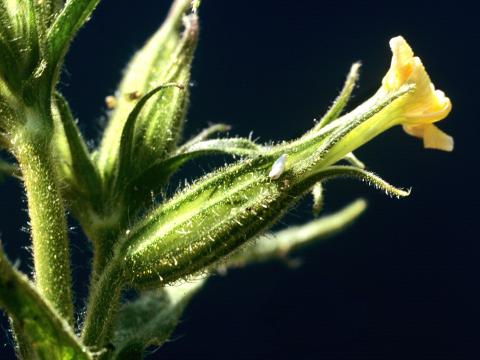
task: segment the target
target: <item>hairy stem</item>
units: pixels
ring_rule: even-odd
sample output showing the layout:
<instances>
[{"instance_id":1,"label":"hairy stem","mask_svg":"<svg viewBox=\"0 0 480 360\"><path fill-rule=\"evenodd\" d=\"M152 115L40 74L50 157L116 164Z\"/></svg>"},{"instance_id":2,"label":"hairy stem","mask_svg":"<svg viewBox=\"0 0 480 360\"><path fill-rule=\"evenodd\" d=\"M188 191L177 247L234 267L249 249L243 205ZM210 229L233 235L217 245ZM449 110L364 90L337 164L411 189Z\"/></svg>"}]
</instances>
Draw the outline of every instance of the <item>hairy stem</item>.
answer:
<instances>
[{"instance_id":1,"label":"hairy stem","mask_svg":"<svg viewBox=\"0 0 480 360\"><path fill-rule=\"evenodd\" d=\"M82 333L82 341L86 346L101 349L107 341L118 306L123 283L122 270L118 260L114 258L105 269L101 276L91 290L87 308L87 314Z\"/></svg>"},{"instance_id":2,"label":"hairy stem","mask_svg":"<svg viewBox=\"0 0 480 360\"><path fill-rule=\"evenodd\" d=\"M73 308L71 288L71 276L68 240L64 206L62 198L59 190L59 186L50 149L50 143L48 136L44 136L38 128L38 114L32 111L27 118L27 123L24 129L19 133L19 137L14 146L14 153L19 163L24 181L25 190L27 195L33 248L35 282L39 291L68 323L73 323Z\"/></svg>"}]
</instances>

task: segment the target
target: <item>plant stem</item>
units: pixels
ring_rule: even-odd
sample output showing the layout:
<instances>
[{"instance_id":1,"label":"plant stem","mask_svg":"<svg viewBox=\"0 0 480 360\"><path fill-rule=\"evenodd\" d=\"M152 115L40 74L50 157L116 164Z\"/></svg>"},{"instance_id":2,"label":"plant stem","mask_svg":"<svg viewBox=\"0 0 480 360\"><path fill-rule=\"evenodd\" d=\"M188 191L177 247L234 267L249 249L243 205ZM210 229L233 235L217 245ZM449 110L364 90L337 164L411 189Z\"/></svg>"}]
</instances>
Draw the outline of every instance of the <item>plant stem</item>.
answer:
<instances>
[{"instance_id":1,"label":"plant stem","mask_svg":"<svg viewBox=\"0 0 480 360\"><path fill-rule=\"evenodd\" d=\"M23 175L25 190L27 195L32 239L35 276L35 282L39 291L59 313L64 318L73 325L73 308L71 288L71 276L68 240L64 206L59 187L50 148L49 136L37 130L39 113L31 111L27 114L27 124L19 133L17 140L13 146L15 155L18 161Z\"/></svg>"},{"instance_id":2,"label":"plant stem","mask_svg":"<svg viewBox=\"0 0 480 360\"><path fill-rule=\"evenodd\" d=\"M117 228L109 227L97 227L94 229L96 233L92 233L92 231L86 232L89 239L92 241L94 250L92 268L92 276L94 281L97 281L101 275L104 271L108 264L113 258L114 254L114 247L115 243L118 239L119 230Z\"/></svg>"},{"instance_id":3,"label":"plant stem","mask_svg":"<svg viewBox=\"0 0 480 360\"><path fill-rule=\"evenodd\" d=\"M123 283L122 271L119 260L114 257L104 271L98 280L90 290L91 291L87 308L87 313L82 334L82 340L85 345L89 347L103 347L110 333L118 305Z\"/></svg>"}]
</instances>

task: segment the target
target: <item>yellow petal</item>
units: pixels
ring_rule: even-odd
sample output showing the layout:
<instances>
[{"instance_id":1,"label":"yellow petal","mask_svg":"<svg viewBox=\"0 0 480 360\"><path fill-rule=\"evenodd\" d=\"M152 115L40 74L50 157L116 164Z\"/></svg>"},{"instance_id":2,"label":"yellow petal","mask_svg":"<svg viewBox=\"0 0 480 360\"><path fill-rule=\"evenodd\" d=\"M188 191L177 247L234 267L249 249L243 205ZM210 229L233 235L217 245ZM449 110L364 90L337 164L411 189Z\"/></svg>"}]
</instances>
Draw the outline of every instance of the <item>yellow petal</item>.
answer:
<instances>
[{"instance_id":1,"label":"yellow petal","mask_svg":"<svg viewBox=\"0 0 480 360\"><path fill-rule=\"evenodd\" d=\"M432 124L425 126L424 138L423 136L424 143L424 147L427 148L436 149L446 151L452 151L454 147L454 142L453 138L439 129L439 128Z\"/></svg>"},{"instance_id":2,"label":"yellow petal","mask_svg":"<svg viewBox=\"0 0 480 360\"><path fill-rule=\"evenodd\" d=\"M411 74L413 69L412 59L414 54L411 48L402 36L397 36L399 37L392 38L389 43L392 51L392 57L390 69L382 81L382 85L390 91L397 89L406 82L408 78Z\"/></svg>"},{"instance_id":3,"label":"yellow petal","mask_svg":"<svg viewBox=\"0 0 480 360\"><path fill-rule=\"evenodd\" d=\"M452 151L454 147L454 142L453 138L439 129L439 128L432 124L428 124L426 125L403 125L404 131L410 135L423 139L425 149L426 148L435 149L439 150L448 151Z\"/></svg>"},{"instance_id":4,"label":"yellow petal","mask_svg":"<svg viewBox=\"0 0 480 360\"><path fill-rule=\"evenodd\" d=\"M403 125L403 128L406 133L412 136L423 139L425 130L425 126L421 125L416 125L418 126L412 125Z\"/></svg>"}]
</instances>

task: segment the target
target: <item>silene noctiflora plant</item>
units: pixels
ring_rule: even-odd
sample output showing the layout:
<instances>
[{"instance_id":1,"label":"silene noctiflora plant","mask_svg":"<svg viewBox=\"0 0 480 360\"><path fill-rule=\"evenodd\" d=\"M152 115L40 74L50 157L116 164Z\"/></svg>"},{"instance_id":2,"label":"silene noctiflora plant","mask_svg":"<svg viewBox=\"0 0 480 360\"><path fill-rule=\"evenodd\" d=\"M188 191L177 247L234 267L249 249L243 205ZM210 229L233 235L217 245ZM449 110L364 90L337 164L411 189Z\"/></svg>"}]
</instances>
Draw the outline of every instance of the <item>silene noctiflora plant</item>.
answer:
<instances>
[{"instance_id":1,"label":"silene noctiflora plant","mask_svg":"<svg viewBox=\"0 0 480 360\"><path fill-rule=\"evenodd\" d=\"M366 169L352 152L392 126L401 125L407 134L423 139L424 147L449 151L453 150L453 139L433 124L447 116L452 104L442 91L435 89L421 61L402 37L391 38L392 62L377 92L364 103L347 113L343 111L358 78L359 63L352 66L342 91L326 114L306 133L298 139L273 145L263 145L245 138L219 136L230 128L222 124L212 125L185 143L181 136L188 108L190 69L199 34L198 1L175 0L164 23L129 63L117 93L107 98L108 122L99 146L91 153L78 129L67 102L57 90L64 57L75 34L90 17L99 0L0 0L0 146L16 163L1 161L2 175L15 177L23 183L28 203L33 273L31 278L19 272L0 250L0 305L9 317L18 356L25 359L141 359L146 348L163 344L176 326L186 305L212 272L281 257L291 250L345 227L365 209L364 200L358 200L337 213L275 233L268 233L269 229L304 196L313 193L313 214L318 215L322 205L322 188L328 180L346 177L363 181L393 196L406 197L409 192L396 188ZM92 269L86 310L75 313L72 300L72 283L66 215L67 210L76 220L93 247ZM172 176L187 162L212 154L224 154L232 158L230 163L196 180L171 196L164 191ZM128 288L138 295L126 302L121 295Z\"/></svg>"}]
</instances>

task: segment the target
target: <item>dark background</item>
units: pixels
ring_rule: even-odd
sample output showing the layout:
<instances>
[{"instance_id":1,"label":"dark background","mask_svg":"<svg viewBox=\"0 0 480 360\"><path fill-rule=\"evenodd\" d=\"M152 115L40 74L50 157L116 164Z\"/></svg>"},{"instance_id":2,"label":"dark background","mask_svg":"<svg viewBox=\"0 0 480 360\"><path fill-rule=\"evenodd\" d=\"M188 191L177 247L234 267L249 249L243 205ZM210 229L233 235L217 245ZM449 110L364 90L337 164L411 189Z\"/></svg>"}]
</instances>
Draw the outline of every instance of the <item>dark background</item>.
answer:
<instances>
[{"instance_id":1,"label":"dark background","mask_svg":"<svg viewBox=\"0 0 480 360\"><path fill-rule=\"evenodd\" d=\"M420 141L405 135L400 128L391 130L360 149L356 154L373 170L395 185L414 188L410 197L402 200L391 199L363 184L345 180L328 184L326 193L327 213L362 195L370 202L368 212L351 228L339 235L293 255L303 260L303 266L292 270L280 262L257 266L212 278L188 309L171 341L149 357L157 359L478 359L480 315L478 211L479 79L479 35L475 10L458 1L446 5L435 1L386 1L382 3L367 1L237 1L205 0L201 8L202 34L193 70L192 100L186 131L186 138L212 122L225 122L235 125L232 133L247 136L251 130L261 141L289 139L304 133L327 108L337 94L352 61L363 61L362 77L351 106L362 102L376 90L390 63L389 38L402 33L422 59L436 86L446 92L453 102L453 112L439 126L455 137L456 145L453 154L423 149ZM75 42L68 56L61 87L88 138L96 142L101 134L105 95L114 92L124 64L163 20L169 1L148 0L126 1L104 0ZM29 272L28 238L24 199L19 185L9 180L0 187L0 226L9 257L20 261L20 268ZM90 249L74 227L72 246L78 305L82 306ZM310 220L309 199L279 224L299 224ZM5 320L1 328L0 359L13 356ZM206 169L214 163L207 159L193 166L193 170Z\"/></svg>"}]
</instances>

